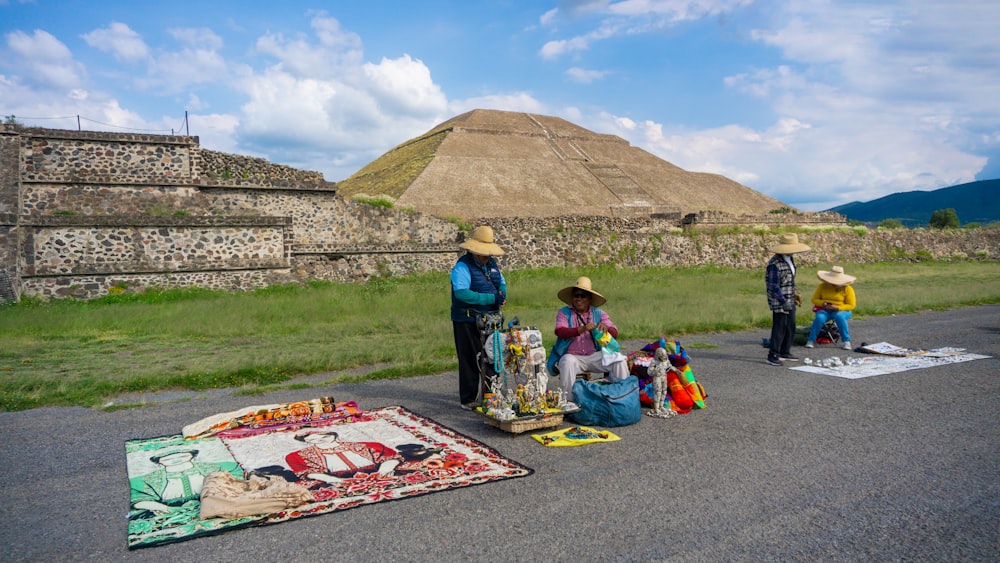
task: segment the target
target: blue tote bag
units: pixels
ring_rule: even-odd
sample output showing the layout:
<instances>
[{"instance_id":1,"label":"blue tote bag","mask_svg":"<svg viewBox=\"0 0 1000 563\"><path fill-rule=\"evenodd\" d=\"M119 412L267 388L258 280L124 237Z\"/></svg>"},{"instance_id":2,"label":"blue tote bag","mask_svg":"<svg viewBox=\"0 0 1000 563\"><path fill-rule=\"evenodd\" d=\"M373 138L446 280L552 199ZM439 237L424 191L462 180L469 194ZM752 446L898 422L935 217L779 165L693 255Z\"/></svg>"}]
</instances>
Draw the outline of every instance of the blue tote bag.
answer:
<instances>
[{"instance_id":1,"label":"blue tote bag","mask_svg":"<svg viewBox=\"0 0 1000 563\"><path fill-rule=\"evenodd\" d=\"M573 386L574 402L580 407L580 411L569 415L576 423L589 426L614 427L634 424L641 420L641 413L638 378L631 374L625 380L615 383L603 384L593 381L577 380Z\"/></svg>"}]
</instances>

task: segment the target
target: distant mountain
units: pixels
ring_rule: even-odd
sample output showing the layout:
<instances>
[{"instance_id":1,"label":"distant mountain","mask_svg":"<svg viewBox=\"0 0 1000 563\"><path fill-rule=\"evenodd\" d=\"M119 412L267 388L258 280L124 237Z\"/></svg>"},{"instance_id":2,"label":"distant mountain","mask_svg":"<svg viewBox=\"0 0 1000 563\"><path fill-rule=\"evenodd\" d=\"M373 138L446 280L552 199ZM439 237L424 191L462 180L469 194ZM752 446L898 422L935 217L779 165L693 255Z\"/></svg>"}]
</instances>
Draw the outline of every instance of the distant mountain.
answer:
<instances>
[{"instance_id":1,"label":"distant mountain","mask_svg":"<svg viewBox=\"0 0 1000 563\"><path fill-rule=\"evenodd\" d=\"M854 202L835 207L828 210L845 215L849 220L875 224L886 219L895 219L910 228L927 226L934 211L953 207L962 225L973 222L986 224L1000 221L1000 179L992 179L962 184L931 191L914 191L897 193L866 202Z\"/></svg>"}]
</instances>

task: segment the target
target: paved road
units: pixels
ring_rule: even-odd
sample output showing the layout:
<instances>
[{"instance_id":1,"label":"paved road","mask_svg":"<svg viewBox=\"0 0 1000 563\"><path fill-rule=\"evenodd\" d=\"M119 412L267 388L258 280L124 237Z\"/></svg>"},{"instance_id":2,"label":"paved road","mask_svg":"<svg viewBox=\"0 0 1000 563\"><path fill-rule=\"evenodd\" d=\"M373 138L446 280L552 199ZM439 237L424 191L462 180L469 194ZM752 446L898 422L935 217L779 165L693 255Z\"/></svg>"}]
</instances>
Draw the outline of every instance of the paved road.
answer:
<instances>
[{"instance_id":1,"label":"paved road","mask_svg":"<svg viewBox=\"0 0 1000 563\"><path fill-rule=\"evenodd\" d=\"M696 335L686 338L696 375L708 390L708 409L668 420L645 417L637 425L616 429L622 441L574 448L546 448L526 435L515 437L485 425L477 415L458 409L456 374L278 392L252 399L213 392L189 401L107 413L79 408L55 408L0 414L1 560L55 560L238 561L261 560L409 561L844 560L997 560L1000 546L1000 305L853 321L855 343L885 341L911 348L961 347L993 358L852 381L768 366L760 343L765 331ZM288 401L330 394L369 409L400 404L490 445L536 471L532 476L360 508L344 512L130 552L126 548L127 489L123 445L125 439L173 434L193 420L253 404ZM796 352L816 358L849 353L824 347Z\"/></svg>"}]
</instances>

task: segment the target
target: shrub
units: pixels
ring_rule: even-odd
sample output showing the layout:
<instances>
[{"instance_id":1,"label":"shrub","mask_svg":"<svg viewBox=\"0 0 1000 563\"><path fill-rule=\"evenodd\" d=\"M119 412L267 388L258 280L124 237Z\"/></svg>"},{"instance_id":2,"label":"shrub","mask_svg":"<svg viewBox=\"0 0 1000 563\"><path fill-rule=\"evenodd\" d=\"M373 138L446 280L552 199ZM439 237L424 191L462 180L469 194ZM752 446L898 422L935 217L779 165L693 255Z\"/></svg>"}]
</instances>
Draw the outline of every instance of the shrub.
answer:
<instances>
[{"instance_id":1,"label":"shrub","mask_svg":"<svg viewBox=\"0 0 1000 563\"><path fill-rule=\"evenodd\" d=\"M892 218L888 218L881 221L877 224L877 228L884 229L901 229L905 228L903 224L898 220Z\"/></svg>"},{"instance_id":2,"label":"shrub","mask_svg":"<svg viewBox=\"0 0 1000 563\"><path fill-rule=\"evenodd\" d=\"M369 196L364 194L355 194L352 198L353 201L364 204L380 207L393 208L395 204L395 200L389 195L381 194L373 196Z\"/></svg>"},{"instance_id":3,"label":"shrub","mask_svg":"<svg viewBox=\"0 0 1000 563\"><path fill-rule=\"evenodd\" d=\"M959 228L960 222L957 213L954 208L949 208L945 209L940 209L933 212L930 219L929 224L930 227L939 229L950 228Z\"/></svg>"}]
</instances>

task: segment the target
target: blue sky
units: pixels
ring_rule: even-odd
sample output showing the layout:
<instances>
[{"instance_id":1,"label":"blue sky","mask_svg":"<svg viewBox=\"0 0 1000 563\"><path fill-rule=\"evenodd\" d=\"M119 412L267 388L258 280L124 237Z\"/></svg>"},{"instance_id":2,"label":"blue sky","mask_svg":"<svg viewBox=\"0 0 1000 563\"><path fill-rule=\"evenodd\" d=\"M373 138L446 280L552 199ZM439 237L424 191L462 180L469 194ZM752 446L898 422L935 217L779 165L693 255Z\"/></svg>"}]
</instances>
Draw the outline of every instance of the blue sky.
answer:
<instances>
[{"instance_id":1,"label":"blue sky","mask_svg":"<svg viewBox=\"0 0 1000 563\"><path fill-rule=\"evenodd\" d=\"M343 180L385 151L453 116L479 107L559 116L596 132L613 134L684 169L721 174L800 209L817 210L903 191L930 190L980 179L1000 178L1000 2L989 0L889 0L868 2L807 0L437 0L241 1L217 0L0 0L0 114L29 125L76 129L78 115L84 130L191 132L205 148L263 157L275 162L322 172L329 181Z\"/></svg>"}]
</instances>

